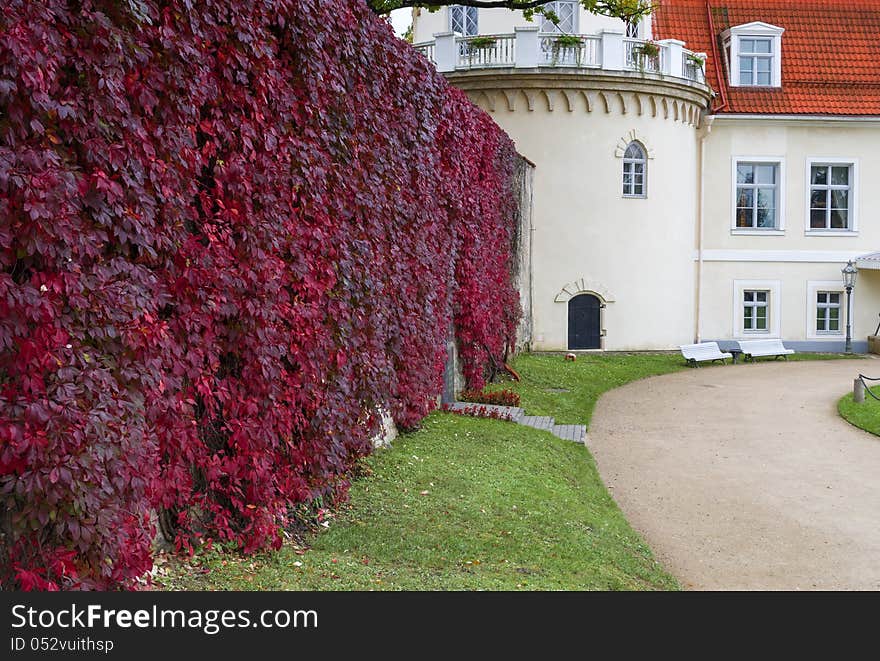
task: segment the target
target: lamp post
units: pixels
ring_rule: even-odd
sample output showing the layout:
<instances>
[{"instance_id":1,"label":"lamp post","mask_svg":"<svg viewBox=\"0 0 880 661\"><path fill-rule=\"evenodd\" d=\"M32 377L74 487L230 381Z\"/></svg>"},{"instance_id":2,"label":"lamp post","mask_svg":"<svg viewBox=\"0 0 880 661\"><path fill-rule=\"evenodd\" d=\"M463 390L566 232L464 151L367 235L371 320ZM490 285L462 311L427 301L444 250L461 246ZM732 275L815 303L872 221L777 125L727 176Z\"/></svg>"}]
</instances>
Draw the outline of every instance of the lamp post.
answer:
<instances>
[{"instance_id":1,"label":"lamp post","mask_svg":"<svg viewBox=\"0 0 880 661\"><path fill-rule=\"evenodd\" d=\"M845 354L852 354L851 329L851 293L854 288L857 274L857 269L850 259L847 264L842 270L843 279L847 298L846 306L847 310L846 336L845 343Z\"/></svg>"}]
</instances>

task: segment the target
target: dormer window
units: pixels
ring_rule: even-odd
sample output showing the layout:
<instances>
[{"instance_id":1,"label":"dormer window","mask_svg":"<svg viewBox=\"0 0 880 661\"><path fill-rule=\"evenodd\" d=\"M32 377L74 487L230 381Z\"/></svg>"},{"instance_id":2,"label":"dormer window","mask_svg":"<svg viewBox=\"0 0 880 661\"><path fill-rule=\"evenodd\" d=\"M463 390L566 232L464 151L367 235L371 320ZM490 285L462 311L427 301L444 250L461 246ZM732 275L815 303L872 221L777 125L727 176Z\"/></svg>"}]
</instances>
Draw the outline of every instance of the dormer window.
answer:
<instances>
[{"instance_id":1,"label":"dormer window","mask_svg":"<svg viewBox=\"0 0 880 661\"><path fill-rule=\"evenodd\" d=\"M730 85L734 87L781 87L781 39L784 28L758 22L733 27L723 33Z\"/></svg>"},{"instance_id":2,"label":"dormer window","mask_svg":"<svg viewBox=\"0 0 880 661\"><path fill-rule=\"evenodd\" d=\"M772 39L764 38L751 38L741 37L740 42L739 67L739 86L771 86L773 61L774 57Z\"/></svg>"}]
</instances>

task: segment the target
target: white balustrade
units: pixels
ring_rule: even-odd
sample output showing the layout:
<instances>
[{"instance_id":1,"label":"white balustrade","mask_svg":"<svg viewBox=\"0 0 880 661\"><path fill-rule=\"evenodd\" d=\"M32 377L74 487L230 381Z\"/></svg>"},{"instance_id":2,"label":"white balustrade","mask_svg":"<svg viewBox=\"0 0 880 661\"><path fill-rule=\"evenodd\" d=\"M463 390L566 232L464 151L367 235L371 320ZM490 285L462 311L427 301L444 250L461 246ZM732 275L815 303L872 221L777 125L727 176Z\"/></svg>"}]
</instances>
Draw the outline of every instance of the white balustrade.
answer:
<instances>
[{"instance_id":1,"label":"white balustrade","mask_svg":"<svg viewBox=\"0 0 880 661\"><path fill-rule=\"evenodd\" d=\"M515 47L516 43L514 35L484 35L471 37L460 37L456 39L458 46L458 68L480 68L513 66L515 62Z\"/></svg>"},{"instance_id":2,"label":"white balustrade","mask_svg":"<svg viewBox=\"0 0 880 661\"><path fill-rule=\"evenodd\" d=\"M624 61L626 69L654 73L662 73L664 69L664 58L666 47L658 42L653 42L630 38L624 38Z\"/></svg>"},{"instance_id":3,"label":"white balustrade","mask_svg":"<svg viewBox=\"0 0 880 661\"><path fill-rule=\"evenodd\" d=\"M432 42L428 42L413 44L413 47L424 56L431 62L436 64L435 53L435 42L431 41Z\"/></svg>"},{"instance_id":4,"label":"white balustrade","mask_svg":"<svg viewBox=\"0 0 880 661\"><path fill-rule=\"evenodd\" d=\"M434 42L415 43L414 47L434 63L441 72L487 68L521 68L556 67L591 68L612 71L631 71L661 75L705 84L704 64L706 56L702 53L694 53L684 48L684 41L669 39L655 42L626 37L622 31L606 29L595 35L570 35L540 32L537 26L516 27L514 34L485 35L465 37L453 32L436 33Z\"/></svg>"},{"instance_id":5,"label":"white balustrade","mask_svg":"<svg viewBox=\"0 0 880 661\"><path fill-rule=\"evenodd\" d=\"M600 38L594 35L564 35L543 33L539 36L541 53L539 58L541 66L557 66L596 67L600 66L600 50L601 42Z\"/></svg>"},{"instance_id":6,"label":"white balustrade","mask_svg":"<svg viewBox=\"0 0 880 661\"><path fill-rule=\"evenodd\" d=\"M707 57L706 53L696 53L686 50L682 52L682 71L683 77L689 80L700 83L705 83L705 64Z\"/></svg>"}]
</instances>

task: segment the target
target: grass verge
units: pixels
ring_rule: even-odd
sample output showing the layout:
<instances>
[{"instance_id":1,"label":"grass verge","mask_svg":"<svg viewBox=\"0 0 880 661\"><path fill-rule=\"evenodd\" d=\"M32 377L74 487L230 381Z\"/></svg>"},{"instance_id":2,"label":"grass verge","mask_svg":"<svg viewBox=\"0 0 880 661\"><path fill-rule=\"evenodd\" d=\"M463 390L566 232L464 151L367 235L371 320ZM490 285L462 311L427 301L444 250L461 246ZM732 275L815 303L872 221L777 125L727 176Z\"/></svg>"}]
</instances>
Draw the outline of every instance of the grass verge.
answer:
<instances>
[{"instance_id":1,"label":"grass verge","mask_svg":"<svg viewBox=\"0 0 880 661\"><path fill-rule=\"evenodd\" d=\"M633 353L579 354L575 362L566 362L561 354L524 354L517 357L512 365L522 378L520 382L511 381L489 386L497 389L508 388L520 394L522 406L529 415L553 416L558 424L589 424L596 403L602 393L639 379L692 368L686 366L680 353ZM825 360L860 356L847 356L840 354L800 353L789 356L789 361ZM734 366L728 362L726 369L750 369L752 363L741 363ZM704 364L700 369L721 365L717 364ZM758 359L763 363L768 359Z\"/></svg>"},{"instance_id":2,"label":"grass verge","mask_svg":"<svg viewBox=\"0 0 880 661\"><path fill-rule=\"evenodd\" d=\"M866 393L865 402L861 404L854 403L852 393L848 393L838 401L838 413L849 423L867 432L880 436L880 403ZM870 390L880 398L880 386L875 386Z\"/></svg>"},{"instance_id":3,"label":"grass verge","mask_svg":"<svg viewBox=\"0 0 880 661\"><path fill-rule=\"evenodd\" d=\"M401 436L390 450L381 450L367 460L370 474L353 483L350 506L341 510L330 528L315 537L307 553L289 543L275 553L246 558L213 550L174 567L158 579L164 589L293 590L613 590L676 589L678 584L653 559L650 550L631 528L599 479L593 460L585 448L542 432L504 422L436 413L427 418L421 431Z\"/></svg>"}]
</instances>

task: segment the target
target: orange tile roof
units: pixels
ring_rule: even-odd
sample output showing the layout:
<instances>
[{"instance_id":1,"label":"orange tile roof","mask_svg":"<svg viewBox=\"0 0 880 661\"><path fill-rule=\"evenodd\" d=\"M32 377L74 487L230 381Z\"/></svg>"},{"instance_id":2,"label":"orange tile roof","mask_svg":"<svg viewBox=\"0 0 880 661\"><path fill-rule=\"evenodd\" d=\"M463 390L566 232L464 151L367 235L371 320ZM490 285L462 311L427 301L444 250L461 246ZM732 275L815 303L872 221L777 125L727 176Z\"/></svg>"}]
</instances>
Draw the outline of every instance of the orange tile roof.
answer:
<instances>
[{"instance_id":1,"label":"orange tile roof","mask_svg":"<svg viewBox=\"0 0 880 661\"><path fill-rule=\"evenodd\" d=\"M733 113L833 115L880 115L880 0L660 0L653 17L654 39L674 38L685 41L688 49L709 54L706 64L707 81L717 93L713 106L716 112ZM719 36L726 28L758 21L785 28L782 38L782 88L729 87L726 65Z\"/></svg>"}]
</instances>

